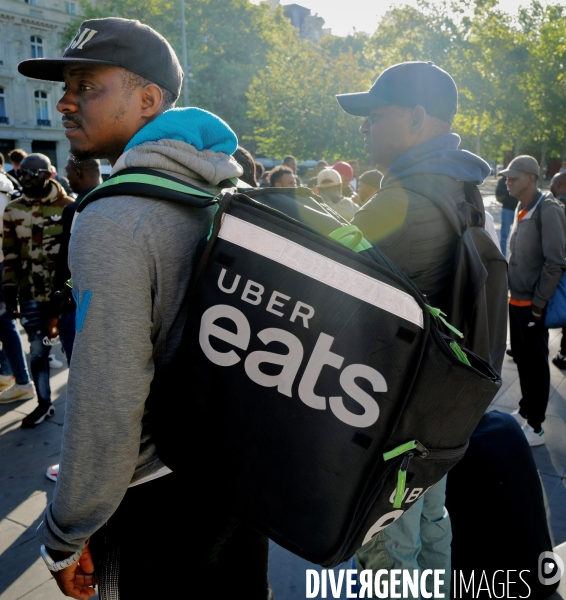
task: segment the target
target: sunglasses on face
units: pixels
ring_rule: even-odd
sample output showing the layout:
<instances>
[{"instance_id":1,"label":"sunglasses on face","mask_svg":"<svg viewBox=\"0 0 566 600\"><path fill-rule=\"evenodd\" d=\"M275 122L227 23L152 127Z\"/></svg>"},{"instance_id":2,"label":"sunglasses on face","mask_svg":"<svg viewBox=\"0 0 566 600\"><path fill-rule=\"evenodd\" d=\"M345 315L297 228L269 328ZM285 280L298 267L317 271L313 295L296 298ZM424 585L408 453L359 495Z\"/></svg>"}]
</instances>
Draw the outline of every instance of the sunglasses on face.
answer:
<instances>
[{"instance_id":1,"label":"sunglasses on face","mask_svg":"<svg viewBox=\"0 0 566 600\"><path fill-rule=\"evenodd\" d=\"M15 172L17 176L22 179L28 176L31 178L35 178L39 176L40 173L49 173L51 172L47 169L19 169Z\"/></svg>"}]
</instances>

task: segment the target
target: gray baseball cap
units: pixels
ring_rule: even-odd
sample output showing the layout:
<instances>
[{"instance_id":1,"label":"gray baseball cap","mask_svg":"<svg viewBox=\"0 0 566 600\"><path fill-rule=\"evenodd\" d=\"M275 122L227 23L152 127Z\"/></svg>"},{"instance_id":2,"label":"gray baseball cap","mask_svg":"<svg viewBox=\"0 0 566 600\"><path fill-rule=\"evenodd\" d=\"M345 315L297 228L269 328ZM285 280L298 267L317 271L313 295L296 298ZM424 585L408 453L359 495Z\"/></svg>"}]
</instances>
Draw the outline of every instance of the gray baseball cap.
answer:
<instances>
[{"instance_id":1,"label":"gray baseball cap","mask_svg":"<svg viewBox=\"0 0 566 600\"><path fill-rule=\"evenodd\" d=\"M513 159L505 170L500 171L498 175L504 175L513 178L518 176L523 173L536 175L538 177L540 173L540 168L538 162L534 157L527 155L522 155Z\"/></svg>"},{"instance_id":2,"label":"gray baseball cap","mask_svg":"<svg viewBox=\"0 0 566 600\"><path fill-rule=\"evenodd\" d=\"M177 98L180 92L183 75L182 68L174 51L166 39L150 27L135 20L110 17L106 18L86 20L81 25L75 37L66 48L61 58L49 59L45 58L25 60L17 65L20 74L37 79L51 81L63 81L63 68L70 64L93 64L119 66L148 80L171 92Z\"/></svg>"}]
</instances>

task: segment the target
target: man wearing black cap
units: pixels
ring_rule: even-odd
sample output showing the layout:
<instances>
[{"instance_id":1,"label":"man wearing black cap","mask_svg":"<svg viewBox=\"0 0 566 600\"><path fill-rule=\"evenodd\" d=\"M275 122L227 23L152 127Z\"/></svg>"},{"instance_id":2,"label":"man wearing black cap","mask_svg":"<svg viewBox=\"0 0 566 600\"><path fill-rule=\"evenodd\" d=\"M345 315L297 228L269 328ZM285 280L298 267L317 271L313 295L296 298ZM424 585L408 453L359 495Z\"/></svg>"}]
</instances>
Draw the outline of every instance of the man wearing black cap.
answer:
<instances>
[{"instance_id":1,"label":"man wearing black cap","mask_svg":"<svg viewBox=\"0 0 566 600\"><path fill-rule=\"evenodd\" d=\"M460 138L451 132L451 124L457 109L457 88L451 76L431 62L409 62L392 66L382 73L368 92L338 95L336 100L347 113L366 118L360 129L371 164L384 173L380 189L356 214L352 222L409 276L428 298L431 305L446 310L452 287L455 253L462 230L459 214L466 201L465 184L481 184L490 171L488 164L476 155L458 149ZM358 551L356 556L359 568L382 569L445 569L444 584L441 588L445 598L450 597L450 552L451 530L449 517L444 507L445 477L416 502L410 509ZM483 213L483 205L474 208ZM504 307L500 318L505 320Z\"/></svg>"},{"instance_id":2,"label":"man wearing black cap","mask_svg":"<svg viewBox=\"0 0 566 600\"><path fill-rule=\"evenodd\" d=\"M210 230L213 209L195 208L141 196L123 195L98 199L79 212L72 229L69 256L76 310L76 334L67 392L66 419L57 486L38 531L44 559L62 591L75 599L95 596L95 565L101 598L170 598L194 594L195 598L215 598L226 591L216 568L218 535L227 537L237 523L222 516L221 505L198 474L201 459L186 452L195 476L189 482L160 462L152 435L152 414L146 403L151 388L161 402L171 402L171 420L176 418L174 398L160 397L153 385L171 364L180 343L187 310L185 301L198 241ZM242 169L231 156L238 144L234 132L219 118L198 108L172 109L180 91L183 74L178 59L168 42L151 28L136 21L108 18L85 21L61 58L28 60L19 64L20 73L39 79L64 81L64 94L57 104L75 159L108 158L115 174L127 168L156 169L170 177L216 193L224 180L242 175ZM238 589L242 584L233 577L244 576L249 597L267 599L267 539L254 535L263 557L250 559L250 551L239 551L248 570L232 571L231 585Z\"/></svg>"}]
</instances>

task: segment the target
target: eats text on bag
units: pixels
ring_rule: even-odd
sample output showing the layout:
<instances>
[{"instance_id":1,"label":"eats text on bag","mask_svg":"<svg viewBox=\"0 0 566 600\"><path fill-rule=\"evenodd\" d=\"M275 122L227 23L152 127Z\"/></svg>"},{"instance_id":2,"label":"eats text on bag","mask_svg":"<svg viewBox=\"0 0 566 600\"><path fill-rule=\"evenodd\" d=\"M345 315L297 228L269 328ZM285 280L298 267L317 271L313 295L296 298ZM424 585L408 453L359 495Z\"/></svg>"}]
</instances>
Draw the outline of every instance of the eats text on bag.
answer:
<instances>
[{"instance_id":1,"label":"eats text on bag","mask_svg":"<svg viewBox=\"0 0 566 600\"><path fill-rule=\"evenodd\" d=\"M345 358L331 351L333 337L321 332L306 365L298 387L298 395L302 402L313 409L325 410L328 404L333 414L345 424L360 428L370 427L378 420L380 411L378 404L374 398L355 383L357 378L367 379L375 393L387 392L387 384L382 374L367 365L359 364L350 364L341 371L339 377L339 387L364 409L363 414L356 414L347 409L341 395L326 397L315 394L315 386L324 366L341 369ZM244 361L244 368L248 377L257 384L264 387L276 387L279 393L292 398L292 388L304 356L304 348L299 338L286 330L272 327L258 332L257 336L266 346L273 342L279 342L288 348L288 354L260 351L251 352ZM214 349L210 339L219 339L245 352L250 344L251 333L249 321L241 310L226 304L217 304L207 309L202 316L199 337L199 343L206 357L216 365L227 367L235 365L243 359L233 348L227 352ZM262 302L264 286L249 279L243 289L241 300L257 307ZM315 316L315 308L298 301L289 318L293 322L300 317L308 330L308 320ZM280 300L290 300L289 296L273 290L265 309L280 317L285 315L274 307L282 308L285 304ZM218 281L218 288L227 294L234 294L239 285L241 277L236 274L230 287L225 284L226 269L222 269ZM279 375L268 375L259 369L263 362L283 367ZM235 327L235 333L217 324L218 319L230 319Z\"/></svg>"}]
</instances>

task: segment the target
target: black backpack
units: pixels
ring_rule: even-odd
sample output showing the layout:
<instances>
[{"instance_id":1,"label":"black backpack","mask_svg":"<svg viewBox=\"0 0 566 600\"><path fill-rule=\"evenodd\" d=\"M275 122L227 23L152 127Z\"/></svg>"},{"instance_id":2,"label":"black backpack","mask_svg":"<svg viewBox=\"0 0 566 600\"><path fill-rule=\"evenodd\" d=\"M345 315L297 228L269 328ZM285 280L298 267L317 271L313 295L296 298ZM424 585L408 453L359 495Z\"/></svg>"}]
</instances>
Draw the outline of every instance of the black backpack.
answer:
<instances>
[{"instance_id":1,"label":"black backpack","mask_svg":"<svg viewBox=\"0 0 566 600\"><path fill-rule=\"evenodd\" d=\"M159 456L172 470L185 473L194 493L211 493L225 501L226 510L234 512L282 546L307 559L326 566L338 565L405 511L463 457L470 436L501 384L499 374L484 360L448 337L441 312L429 306L412 282L353 226L344 221L307 188L229 190L214 199L210 193L158 172L130 168L111 178L84 199L78 210L99 197L120 194L135 194L198 206L218 206L188 293L189 313L180 350L168 372L154 379L147 405Z\"/></svg>"}]
</instances>

